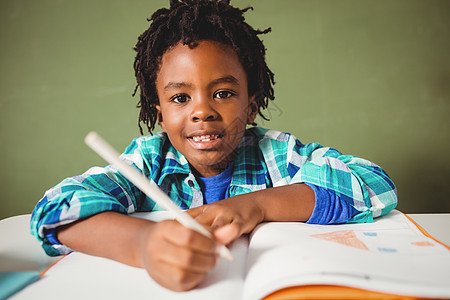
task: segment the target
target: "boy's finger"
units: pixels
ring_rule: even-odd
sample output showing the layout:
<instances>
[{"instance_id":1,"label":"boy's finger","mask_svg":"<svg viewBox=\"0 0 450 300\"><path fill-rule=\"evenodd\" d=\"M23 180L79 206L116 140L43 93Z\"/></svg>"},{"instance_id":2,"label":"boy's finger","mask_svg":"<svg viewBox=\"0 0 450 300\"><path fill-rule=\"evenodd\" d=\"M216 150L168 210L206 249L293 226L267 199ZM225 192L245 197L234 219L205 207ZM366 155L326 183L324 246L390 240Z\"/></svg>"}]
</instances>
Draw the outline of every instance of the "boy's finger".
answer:
<instances>
[{"instance_id":1,"label":"boy's finger","mask_svg":"<svg viewBox=\"0 0 450 300\"><path fill-rule=\"evenodd\" d=\"M177 291L184 291L189 290L194 287L203 280L206 275L206 272L190 272L183 269L177 266L171 264L167 264L162 261L158 261L158 271L154 273L155 269L150 271L152 277L161 285L167 288Z\"/></svg>"},{"instance_id":2,"label":"boy's finger","mask_svg":"<svg viewBox=\"0 0 450 300\"><path fill-rule=\"evenodd\" d=\"M188 248L180 247L174 246L176 247L167 247L164 252L160 256L160 261L166 264L174 266L184 270L187 272L203 273L207 272L212 269L215 265L217 260L217 255L214 253L205 253L196 251Z\"/></svg>"},{"instance_id":3,"label":"boy's finger","mask_svg":"<svg viewBox=\"0 0 450 300\"><path fill-rule=\"evenodd\" d=\"M185 211L192 217L195 218L203 212L204 208L200 206L201 207L192 208Z\"/></svg>"},{"instance_id":4,"label":"boy's finger","mask_svg":"<svg viewBox=\"0 0 450 300\"><path fill-rule=\"evenodd\" d=\"M187 248L199 252L207 254L211 254L215 252L216 242L210 238L205 236L202 234L190 229L183 226L179 223L174 220L172 224L168 224L167 232L171 234L165 234L164 237L168 242L178 247Z\"/></svg>"},{"instance_id":5,"label":"boy's finger","mask_svg":"<svg viewBox=\"0 0 450 300\"><path fill-rule=\"evenodd\" d=\"M214 220L216 216L211 210L206 209L206 208L207 207L203 206L202 207L192 208L194 209L187 210L188 214L192 216L195 220L201 224L210 226L211 224Z\"/></svg>"},{"instance_id":6,"label":"boy's finger","mask_svg":"<svg viewBox=\"0 0 450 300\"><path fill-rule=\"evenodd\" d=\"M195 217L195 220L201 224L211 226L217 216L213 213L210 211L205 211Z\"/></svg>"},{"instance_id":7,"label":"boy's finger","mask_svg":"<svg viewBox=\"0 0 450 300\"><path fill-rule=\"evenodd\" d=\"M240 226L234 223L232 223L223 226L214 231L213 234L216 239L220 244L227 245L229 244L240 236Z\"/></svg>"},{"instance_id":8,"label":"boy's finger","mask_svg":"<svg viewBox=\"0 0 450 300\"><path fill-rule=\"evenodd\" d=\"M218 216L212 221L210 225L212 229L213 230L214 230L223 226L227 224L233 223L234 219L233 216L229 215L221 215L219 216Z\"/></svg>"}]
</instances>

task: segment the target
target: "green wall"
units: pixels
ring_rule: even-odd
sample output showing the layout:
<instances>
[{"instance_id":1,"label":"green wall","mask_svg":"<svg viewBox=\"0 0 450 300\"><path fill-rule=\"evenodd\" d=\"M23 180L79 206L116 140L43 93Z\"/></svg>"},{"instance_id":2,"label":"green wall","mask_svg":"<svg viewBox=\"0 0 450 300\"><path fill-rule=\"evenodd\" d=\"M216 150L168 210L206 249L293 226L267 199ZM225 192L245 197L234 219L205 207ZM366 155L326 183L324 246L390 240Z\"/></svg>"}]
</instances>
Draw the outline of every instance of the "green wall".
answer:
<instances>
[{"instance_id":1,"label":"green wall","mask_svg":"<svg viewBox=\"0 0 450 300\"><path fill-rule=\"evenodd\" d=\"M450 146L449 122L450 102L450 1L425 0L383 1L349 0L309 1L240 0L232 2L241 7L252 4L256 10L247 12L247 21L261 29L271 26L273 31L263 38L268 49L268 62L276 76L276 100L269 109L270 122L259 120L259 125L294 133L303 143L318 142L338 149L342 152L366 158L382 166L396 182L399 195L399 209L405 212L449 212ZM132 49L139 35L147 26L146 18L157 8L168 5L168 1L66 0L1 0L0 5L0 139L0 173L1 195L0 218L31 212L35 204L47 189L66 177L80 173L93 165L105 163L83 144L83 138L89 130L96 130L120 150L124 149L133 137L138 136L136 98L131 97L135 84L132 67L134 56Z\"/></svg>"}]
</instances>

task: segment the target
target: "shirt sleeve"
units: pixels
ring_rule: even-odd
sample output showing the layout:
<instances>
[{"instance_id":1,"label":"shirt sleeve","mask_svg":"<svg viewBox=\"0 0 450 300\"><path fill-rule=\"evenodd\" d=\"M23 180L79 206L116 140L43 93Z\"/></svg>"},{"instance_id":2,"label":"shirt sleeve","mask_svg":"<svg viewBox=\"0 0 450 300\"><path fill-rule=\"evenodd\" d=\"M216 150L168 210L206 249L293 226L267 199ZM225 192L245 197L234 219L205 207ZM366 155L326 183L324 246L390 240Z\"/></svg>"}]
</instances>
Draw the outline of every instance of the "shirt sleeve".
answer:
<instances>
[{"instance_id":1,"label":"shirt sleeve","mask_svg":"<svg viewBox=\"0 0 450 300\"><path fill-rule=\"evenodd\" d=\"M327 147L314 143L304 145L292 136L289 138L288 155L288 171L291 179L290 183L304 183L313 185L331 192L341 200L346 202L358 212L347 221L351 223L358 222L372 222L374 218L386 214L397 206L397 192L394 184L385 171L375 164L367 160L350 155L344 155L335 149Z\"/></svg>"},{"instance_id":2,"label":"shirt sleeve","mask_svg":"<svg viewBox=\"0 0 450 300\"><path fill-rule=\"evenodd\" d=\"M306 184L314 191L315 195L315 206L313 211L309 219L306 223L311 224L335 224L346 223L355 215L359 213L356 209L351 206L348 202L344 200L339 197L333 192L317 186L310 184Z\"/></svg>"},{"instance_id":3,"label":"shirt sleeve","mask_svg":"<svg viewBox=\"0 0 450 300\"><path fill-rule=\"evenodd\" d=\"M56 237L56 231L59 227L96 214L102 212L109 211L113 211L126 214L136 211L140 204L142 197L141 191L119 173L116 169L111 166L104 167L95 167L90 169L81 175L68 178L46 192L42 199L38 202L32 214L30 226L31 226L31 233L41 242L43 247L47 254L53 256L66 254L72 251L72 250L59 242ZM148 175L148 171L144 167L143 159L140 153L139 145L134 141L121 156L124 160L135 167L146 175Z\"/></svg>"}]
</instances>

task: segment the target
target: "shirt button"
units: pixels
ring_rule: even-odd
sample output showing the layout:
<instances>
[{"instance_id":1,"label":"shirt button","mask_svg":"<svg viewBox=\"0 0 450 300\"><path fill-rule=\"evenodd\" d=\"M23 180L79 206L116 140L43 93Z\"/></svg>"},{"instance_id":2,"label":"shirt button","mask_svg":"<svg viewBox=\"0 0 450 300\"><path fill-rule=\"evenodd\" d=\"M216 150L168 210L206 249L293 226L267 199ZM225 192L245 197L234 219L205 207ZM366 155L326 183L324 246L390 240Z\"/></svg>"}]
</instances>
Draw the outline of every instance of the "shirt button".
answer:
<instances>
[{"instance_id":1,"label":"shirt button","mask_svg":"<svg viewBox=\"0 0 450 300\"><path fill-rule=\"evenodd\" d=\"M194 183L193 180L189 179L191 180L188 180L188 184L191 188L194 187Z\"/></svg>"}]
</instances>

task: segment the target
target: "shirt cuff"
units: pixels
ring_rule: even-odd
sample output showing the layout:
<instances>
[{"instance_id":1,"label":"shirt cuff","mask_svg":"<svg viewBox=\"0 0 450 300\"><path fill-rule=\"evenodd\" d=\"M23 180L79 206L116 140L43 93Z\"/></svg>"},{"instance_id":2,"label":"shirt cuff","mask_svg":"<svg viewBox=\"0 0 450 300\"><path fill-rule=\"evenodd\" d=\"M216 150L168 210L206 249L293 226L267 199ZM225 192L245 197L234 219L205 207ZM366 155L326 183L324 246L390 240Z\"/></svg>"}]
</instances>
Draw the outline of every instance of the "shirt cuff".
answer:
<instances>
[{"instance_id":1,"label":"shirt cuff","mask_svg":"<svg viewBox=\"0 0 450 300\"><path fill-rule=\"evenodd\" d=\"M55 245L62 245L57 238L56 229L58 228L53 228L45 233L45 238L47 239L50 244Z\"/></svg>"}]
</instances>

